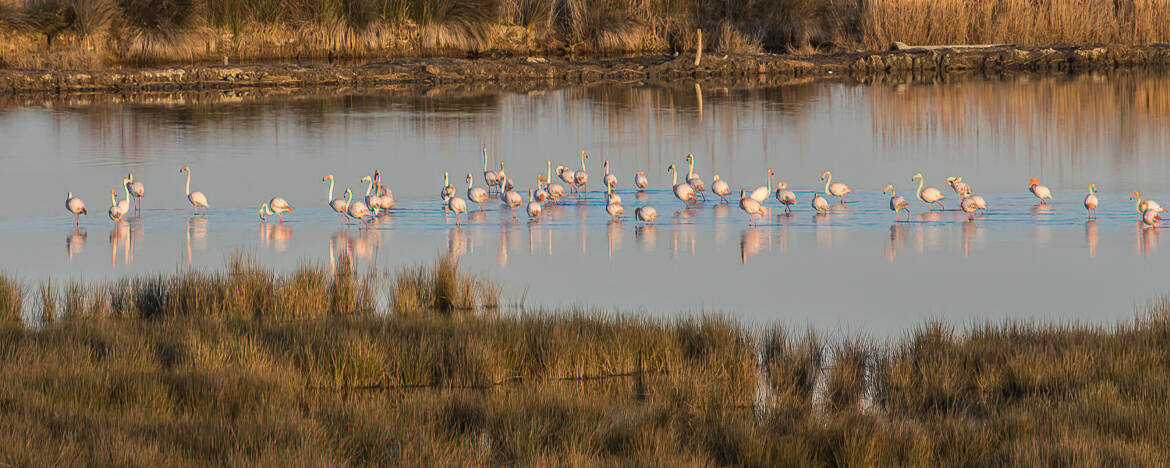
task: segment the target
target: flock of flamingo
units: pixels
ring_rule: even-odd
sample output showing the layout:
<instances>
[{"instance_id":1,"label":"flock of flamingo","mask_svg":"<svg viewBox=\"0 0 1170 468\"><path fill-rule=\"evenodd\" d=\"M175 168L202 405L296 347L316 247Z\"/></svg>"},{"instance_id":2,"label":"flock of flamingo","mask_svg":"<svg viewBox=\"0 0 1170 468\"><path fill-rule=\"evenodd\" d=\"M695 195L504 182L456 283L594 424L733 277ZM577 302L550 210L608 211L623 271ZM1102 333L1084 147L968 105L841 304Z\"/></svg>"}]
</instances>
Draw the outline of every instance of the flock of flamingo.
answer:
<instances>
[{"instance_id":1,"label":"flock of flamingo","mask_svg":"<svg viewBox=\"0 0 1170 468\"><path fill-rule=\"evenodd\" d=\"M473 175L467 172L465 198L461 197L446 172L440 196L445 210L454 214L456 224L460 224L460 216L468 212L468 202L474 202L480 209L495 191L499 200L515 214L515 208L523 204L523 198L516 190L516 182L506 174L503 161L499 163L499 171L489 169L487 151L483 148L483 176L485 188L476 186ZM396 206L392 192L382 185L379 171L360 180L367 185L364 200L356 200L348 187L342 199L334 199L334 177L330 173L321 180L329 182L327 206L341 216L342 222L348 217L364 226ZM558 203L570 193L580 195L588 193L587 150L580 153L580 170L558 165L554 171L564 185L552 181L553 167L549 159L545 174L537 174L535 187L528 190L527 216L539 219L544 203ZM781 180L772 188L773 170L768 169L766 184L751 191L740 190L739 207L748 215L750 224L770 216L771 208L764 203L773 196L789 213L797 203L797 195ZM672 174L672 193L686 208L706 197L707 188L699 174L694 169L694 155L687 154L688 171L680 183L678 171L673 163L665 170ZM146 187L130 173L122 182L124 197L119 201L117 189L111 189L111 205L108 211L109 218L118 223L129 211L132 198L136 212L140 210ZM819 213L830 212L831 206L827 196L837 197L840 204L846 203L846 196L855 193L846 183L834 182L830 171L825 171L820 178L824 185L823 191L812 191L811 208ZM958 207L972 219L989 209L988 203L959 177L947 177L946 182L960 199ZM615 191L619 183L616 175L610 171L609 160L604 160L602 184L605 188L606 213L614 219L622 219L626 214L621 197ZM940 189L925 186L924 174L916 173L910 180L919 182L914 196L931 209L944 209L943 200L947 198ZM1157 226L1165 209L1153 200L1143 199L1141 192L1132 192L1130 199L1137 199L1136 208L1144 225ZM282 223L284 214L293 212L293 207L283 198L277 196L260 205L258 212L262 221L268 216L277 215ZM191 169L184 165L178 172L186 174L186 197L197 214L201 207L205 216L209 206L207 197L201 192L190 190ZM903 211L909 220L910 202L896 193L893 185L886 185L883 192L890 194L889 207L898 222ZM66 210L75 217L75 225L79 225L80 216L88 214L84 202L69 191L65 203ZM1027 189L1043 204L1049 203L1055 195L1034 177L1028 180ZM711 193L720 197L722 203L727 203L733 189L715 173L710 189ZM1094 217L1099 202L1095 184L1090 184L1083 203L1089 217ZM643 205L634 209L634 218L639 222L652 223L659 215L653 206ZM633 176L633 187L640 192L649 189L649 180L642 170Z\"/></svg>"}]
</instances>

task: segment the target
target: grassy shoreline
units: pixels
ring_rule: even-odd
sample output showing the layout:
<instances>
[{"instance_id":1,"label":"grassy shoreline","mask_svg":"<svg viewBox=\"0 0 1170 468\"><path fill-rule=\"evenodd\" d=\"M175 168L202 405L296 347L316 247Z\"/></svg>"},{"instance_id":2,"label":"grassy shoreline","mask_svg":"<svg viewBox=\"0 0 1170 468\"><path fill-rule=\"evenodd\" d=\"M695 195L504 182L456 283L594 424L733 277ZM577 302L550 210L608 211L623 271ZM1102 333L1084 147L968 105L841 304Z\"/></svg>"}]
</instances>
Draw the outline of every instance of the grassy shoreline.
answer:
<instances>
[{"instance_id":1,"label":"grassy shoreline","mask_svg":"<svg viewBox=\"0 0 1170 468\"><path fill-rule=\"evenodd\" d=\"M307 267L277 275L238 258L222 273L181 273L95 285L41 285L32 289L8 277L0 281L0 387L0 460L14 464L94 463L127 465L258 464L370 465L408 459L427 464L587 464L638 463L773 466L1020 464L1154 465L1167 463L1170 373L1170 303L1160 301L1134 321L1110 326L1009 322L979 325L960 332L942 323L929 323L889 341L787 329L779 324L756 329L720 316L662 319L576 311L523 313L501 310L497 288L443 260L385 276Z\"/></svg>"},{"instance_id":2,"label":"grassy shoreline","mask_svg":"<svg viewBox=\"0 0 1170 468\"><path fill-rule=\"evenodd\" d=\"M694 51L702 29L704 50L717 54L797 51L801 53L882 50L894 40L917 45L1005 43L1044 47L1065 44L1147 45L1170 42L1170 0L1119 0L1110 2L1001 0L979 2L896 0L620 0L296 0L0 0L0 64L16 67L67 69L97 69L108 66L172 63L210 63L317 58L383 59L387 58L508 54L517 55L640 54Z\"/></svg>"}]
</instances>

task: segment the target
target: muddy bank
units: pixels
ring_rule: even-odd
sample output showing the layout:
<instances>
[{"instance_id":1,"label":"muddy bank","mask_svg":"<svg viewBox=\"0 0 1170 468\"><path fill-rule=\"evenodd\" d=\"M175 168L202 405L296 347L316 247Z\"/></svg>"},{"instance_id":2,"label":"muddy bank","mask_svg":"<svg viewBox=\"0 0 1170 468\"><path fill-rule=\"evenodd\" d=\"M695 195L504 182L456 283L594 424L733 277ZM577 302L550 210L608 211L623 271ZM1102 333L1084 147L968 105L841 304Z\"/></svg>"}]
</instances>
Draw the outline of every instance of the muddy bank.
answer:
<instances>
[{"instance_id":1,"label":"muddy bank","mask_svg":"<svg viewBox=\"0 0 1170 468\"><path fill-rule=\"evenodd\" d=\"M990 76L1024 72L1065 72L1123 68L1170 68L1170 45L1157 45L1145 47L1100 47L1022 48L1009 46L978 49L936 49L804 56L769 54L722 56L705 54L697 67L693 55L669 56L658 55L590 60L572 60L561 58L525 57L481 59L430 58L374 62L358 65L302 64L209 65L91 71L0 69L0 94L61 94L107 92L117 93L249 89L274 90L327 87L361 88L402 86L423 88L454 84L471 84L513 87L552 87L581 84L608 83L646 84L700 81L769 83L775 81L833 76L867 81L892 75L945 76L956 74L982 74Z\"/></svg>"}]
</instances>

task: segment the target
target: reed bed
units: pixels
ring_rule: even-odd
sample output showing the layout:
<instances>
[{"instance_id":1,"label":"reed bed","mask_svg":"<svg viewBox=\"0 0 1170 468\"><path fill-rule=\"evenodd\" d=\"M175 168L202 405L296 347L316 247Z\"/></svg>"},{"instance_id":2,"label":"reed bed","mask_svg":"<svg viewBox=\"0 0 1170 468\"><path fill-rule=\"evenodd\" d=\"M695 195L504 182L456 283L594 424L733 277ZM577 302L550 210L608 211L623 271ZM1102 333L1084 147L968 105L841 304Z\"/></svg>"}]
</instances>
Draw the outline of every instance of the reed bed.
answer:
<instances>
[{"instance_id":1,"label":"reed bed","mask_svg":"<svg viewBox=\"0 0 1170 468\"><path fill-rule=\"evenodd\" d=\"M919 44L1009 43L1035 45L1112 43L1142 45L1170 41L1170 0L993 0L978 2L955 0L619 0L169 0L0 0L0 29L3 33L0 64L65 68L170 62L356 58L478 54L486 52L527 53L609 54L691 51L697 46L697 29L706 31L705 48L721 53L757 53L765 50L801 52L886 48L891 41Z\"/></svg>"},{"instance_id":2,"label":"reed bed","mask_svg":"<svg viewBox=\"0 0 1170 468\"><path fill-rule=\"evenodd\" d=\"M1010 322L972 326L963 332L933 321L892 340L793 331L775 324L760 331L722 316L659 319L582 311L542 312L459 310L447 301L411 301L411 311L355 300L377 284L343 267L336 272L305 267L285 274L272 273L237 255L221 273L179 273L102 285L42 283L32 291L10 276L0 279L0 304L7 319L0 329L0 398L6 410L0 421L0 463L26 465L77 463L120 465L263 464L370 465L402 460L428 464L627 464L864 466L983 465L1160 465L1168 463L1165 401L1170 395L1170 300L1159 301L1133 321L1112 326ZM483 280L459 270L452 260L438 259L435 263L401 270L391 291L476 291ZM26 292L39 296L42 320L20 319L33 316ZM307 292L290 296L293 286Z\"/></svg>"}]
</instances>

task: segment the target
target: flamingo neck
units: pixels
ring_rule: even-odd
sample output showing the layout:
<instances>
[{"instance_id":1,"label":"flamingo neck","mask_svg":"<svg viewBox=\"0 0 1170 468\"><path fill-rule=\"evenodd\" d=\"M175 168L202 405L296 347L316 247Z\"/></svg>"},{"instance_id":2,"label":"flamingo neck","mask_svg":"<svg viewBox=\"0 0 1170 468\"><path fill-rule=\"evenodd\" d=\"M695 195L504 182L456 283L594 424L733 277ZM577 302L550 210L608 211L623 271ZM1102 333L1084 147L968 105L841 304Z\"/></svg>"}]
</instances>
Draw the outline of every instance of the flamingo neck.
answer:
<instances>
[{"instance_id":1,"label":"flamingo neck","mask_svg":"<svg viewBox=\"0 0 1170 468\"><path fill-rule=\"evenodd\" d=\"M825 192L826 195L830 195L829 188L829 187L831 183L831 177L832 179L831 173L826 173Z\"/></svg>"},{"instance_id":2,"label":"flamingo neck","mask_svg":"<svg viewBox=\"0 0 1170 468\"><path fill-rule=\"evenodd\" d=\"M672 168L671 170L672 174L672 185L678 185L677 182L677 172L676 170Z\"/></svg>"},{"instance_id":3,"label":"flamingo neck","mask_svg":"<svg viewBox=\"0 0 1170 468\"><path fill-rule=\"evenodd\" d=\"M117 205L116 196L116 192L114 192L112 191L110 197L111 195L111 205Z\"/></svg>"},{"instance_id":4,"label":"flamingo neck","mask_svg":"<svg viewBox=\"0 0 1170 468\"><path fill-rule=\"evenodd\" d=\"M693 174L693 157L692 159L688 159L688 180Z\"/></svg>"},{"instance_id":5,"label":"flamingo neck","mask_svg":"<svg viewBox=\"0 0 1170 468\"><path fill-rule=\"evenodd\" d=\"M123 182L124 194L124 199L128 201L129 199L130 201L130 195L128 187L129 187L129 183L133 180L129 178L126 179L125 178Z\"/></svg>"},{"instance_id":6,"label":"flamingo neck","mask_svg":"<svg viewBox=\"0 0 1170 468\"><path fill-rule=\"evenodd\" d=\"M373 183L372 179L368 181L367 182L367 189L365 195L367 197L369 197L372 189Z\"/></svg>"},{"instance_id":7,"label":"flamingo neck","mask_svg":"<svg viewBox=\"0 0 1170 468\"><path fill-rule=\"evenodd\" d=\"M331 176L329 180L330 184L327 197L327 203L332 203L333 199L332 196L334 192L334 180Z\"/></svg>"},{"instance_id":8,"label":"flamingo neck","mask_svg":"<svg viewBox=\"0 0 1170 468\"><path fill-rule=\"evenodd\" d=\"M487 168L488 164L487 157L486 148L484 148L483 151L483 169L485 173L487 172Z\"/></svg>"},{"instance_id":9,"label":"flamingo neck","mask_svg":"<svg viewBox=\"0 0 1170 468\"><path fill-rule=\"evenodd\" d=\"M1143 211L1141 209L1143 200L1142 199L1142 195L1140 193L1137 195L1136 210L1139 212Z\"/></svg>"},{"instance_id":10,"label":"flamingo neck","mask_svg":"<svg viewBox=\"0 0 1170 468\"><path fill-rule=\"evenodd\" d=\"M921 201L925 201L923 200L922 199L922 195L921 195L924 183L924 179L923 178L919 178L919 184L916 193L917 198Z\"/></svg>"},{"instance_id":11,"label":"flamingo neck","mask_svg":"<svg viewBox=\"0 0 1170 468\"><path fill-rule=\"evenodd\" d=\"M767 177L767 187L772 187L772 173L773 172L769 171Z\"/></svg>"},{"instance_id":12,"label":"flamingo neck","mask_svg":"<svg viewBox=\"0 0 1170 468\"><path fill-rule=\"evenodd\" d=\"M186 186L186 194L189 196L191 192L189 186L190 188L190 183L191 175L190 170L187 171Z\"/></svg>"},{"instance_id":13,"label":"flamingo neck","mask_svg":"<svg viewBox=\"0 0 1170 468\"><path fill-rule=\"evenodd\" d=\"M352 200L352 194L348 189L345 195L346 195L346 199L345 200L347 208Z\"/></svg>"},{"instance_id":14,"label":"flamingo neck","mask_svg":"<svg viewBox=\"0 0 1170 468\"><path fill-rule=\"evenodd\" d=\"M547 179L551 180L551 161L548 161L547 163L547 167L546 178L549 178Z\"/></svg>"},{"instance_id":15,"label":"flamingo neck","mask_svg":"<svg viewBox=\"0 0 1170 468\"><path fill-rule=\"evenodd\" d=\"M585 156L583 152L580 158L582 172L585 172Z\"/></svg>"}]
</instances>

